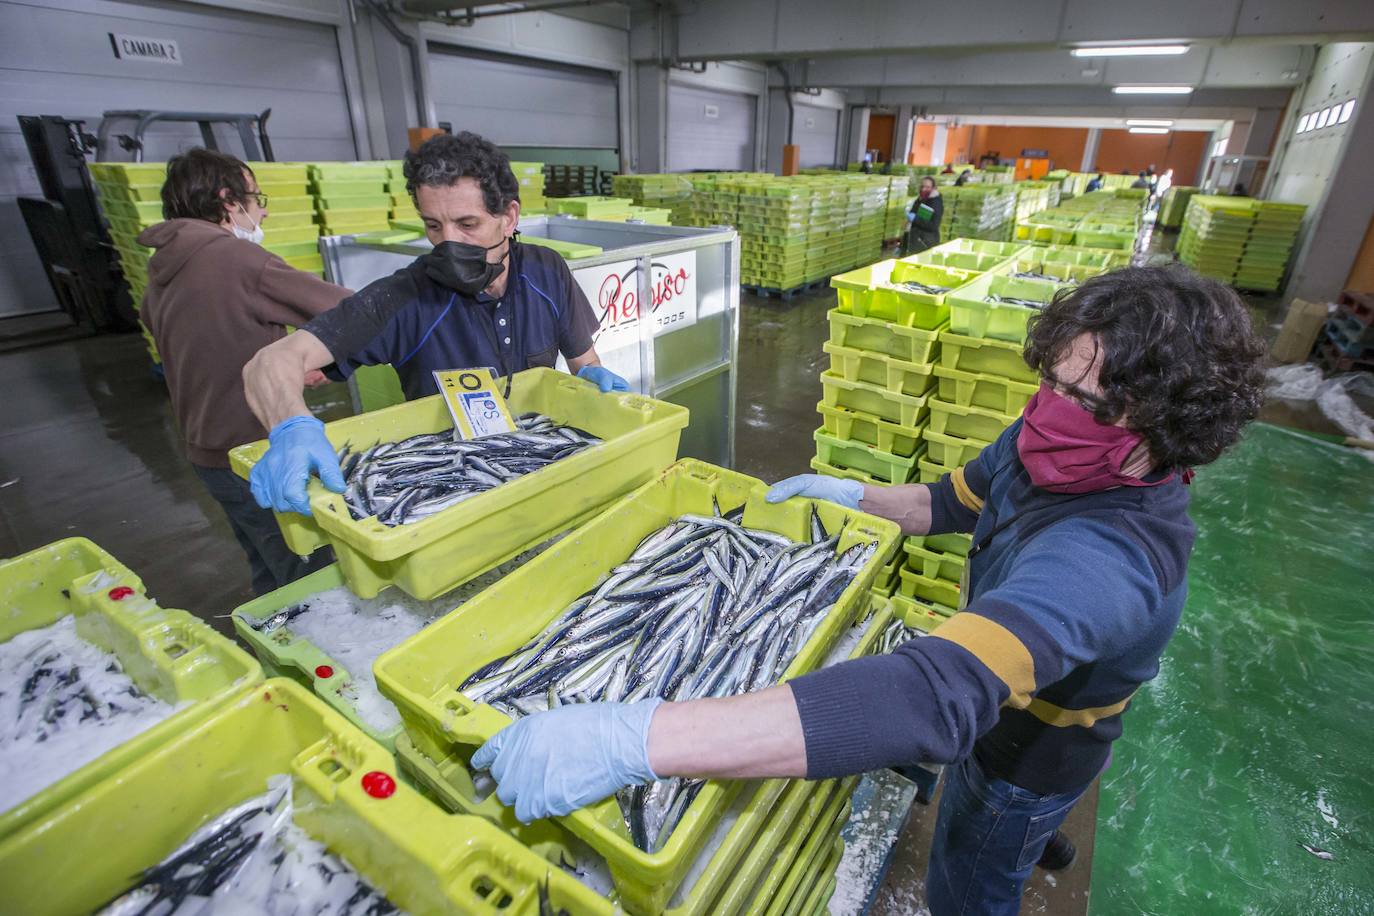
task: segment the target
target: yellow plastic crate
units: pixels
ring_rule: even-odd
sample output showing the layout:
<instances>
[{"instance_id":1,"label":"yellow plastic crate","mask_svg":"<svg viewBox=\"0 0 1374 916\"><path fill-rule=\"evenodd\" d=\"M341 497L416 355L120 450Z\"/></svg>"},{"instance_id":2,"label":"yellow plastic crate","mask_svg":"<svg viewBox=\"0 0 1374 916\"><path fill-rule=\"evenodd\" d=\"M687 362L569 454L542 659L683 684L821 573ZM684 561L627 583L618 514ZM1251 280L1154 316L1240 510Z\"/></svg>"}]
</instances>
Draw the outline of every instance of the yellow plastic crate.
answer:
<instances>
[{"instance_id":1,"label":"yellow plastic crate","mask_svg":"<svg viewBox=\"0 0 1374 916\"><path fill-rule=\"evenodd\" d=\"M927 456L930 461L948 471L956 469L976 457L979 452L990 444L990 440L968 438L937 432L930 428L926 428L923 433L927 446Z\"/></svg>"},{"instance_id":2,"label":"yellow plastic crate","mask_svg":"<svg viewBox=\"0 0 1374 916\"><path fill-rule=\"evenodd\" d=\"M473 704L457 689L467 676L487 662L521 646L633 550L642 539L685 513L712 514L713 501L726 511L744 505L743 524L779 533L798 541L808 541L813 506L829 531L843 531L838 551L863 542L876 542L877 551L846 589L784 674L785 680L815 669L849 626L867 609L866 596L879 570L895 550L900 533L896 524L830 503L794 499L778 504L766 503L767 484L752 478L691 459L675 464L509 576L376 661L373 667L379 688L400 710L407 732L417 749L431 759L442 760L457 746L474 749L511 722L509 718L487 704ZM626 908L642 912L658 912L678 885L741 784L713 780L704 787L660 851L648 854L631 844L616 801L607 800L560 819L568 829L606 858Z\"/></svg>"},{"instance_id":3,"label":"yellow plastic crate","mask_svg":"<svg viewBox=\"0 0 1374 916\"><path fill-rule=\"evenodd\" d=\"M1017 420L1020 413L1005 413L982 407L964 406L946 402L932 397L929 401L930 411L929 429L937 433L943 433L973 439L982 439L990 442L998 438L1004 430Z\"/></svg>"},{"instance_id":4,"label":"yellow plastic crate","mask_svg":"<svg viewBox=\"0 0 1374 916\"><path fill-rule=\"evenodd\" d=\"M937 378L937 397L945 402L966 406L983 407L1008 414L1019 415L1039 387L1035 383L1016 381L990 373L965 371L938 366L933 370Z\"/></svg>"},{"instance_id":5,"label":"yellow plastic crate","mask_svg":"<svg viewBox=\"0 0 1374 916\"><path fill-rule=\"evenodd\" d=\"M142 871L161 862L189 835L225 810L265 791L269 775L285 774L292 778L295 823L345 861L399 907L411 913L538 916L541 885L555 911L609 916L614 910L607 902L497 828L480 819L446 814L396 779L392 757L298 685L286 680L272 680L240 691L208 717L183 730L150 753L130 762L59 810L0 841L0 885L5 888L5 912L14 915L92 912L126 889ZM363 783L380 779L374 773L390 777L395 791L382 798L368 793Z\"/></svg>"},{"instance_id":6,"label":"yellow plastic crate","mask_svg":"<svg viewBox=\"0 0 1374 916\"><path fill-rule=\"evenodd\" d=\"M594 384L552 369L536 368L513 375L508 403L513 414L535 411L578 427L604 439L603 443L483 493L419 521L390 529L373 518L354 521L342 497L313 479L308 489L315 527L331 545L350 588L361 597L374 597L389 583L422 600L434 598L492 566L518 554L621 495L649 481L676 459L680 435L688 420L688 409L635 394L602 394ZM354 448L452 428L452 419L442 398L437 395L326 424L325 433L337 449L350 442ZM230 458L235 471L245 478L268 446L265 440L231 449ZM294 523L282 527L290 545L308 544L309 525Z\"/></svg>"},{"instance_id":7,"label":"yellow plastic crate","mask_svg":"<svg viewBox=\"0 0 1374 916\"><path fill-rule=\"evenodd\" d=\"M127 675L142 691L167 703L187 706L0 814L0 838L51 815L91 786L105 782L116 769L142 756L205 715L230 694L262 679L261 666L232 642L186 611L161 608L145 594L140 578L86 538L68 538L0 562L0 642L74 614L79 637L115 655Z\"/></svg>"},{"instance_id":8,"label":"yellow plastic crate","mask_svg":"<svg viewBox=\"0 0 1374 916\"><path fill-rule=\"evenodd\" d=\"M930 329L916 328L885 321L841 313L837 308L826 313L830 328L830 341L836 345L879 353L913 363L931 363L937 360L939 352L938 336L948 325Z\"/></svg>"}]
</instances>

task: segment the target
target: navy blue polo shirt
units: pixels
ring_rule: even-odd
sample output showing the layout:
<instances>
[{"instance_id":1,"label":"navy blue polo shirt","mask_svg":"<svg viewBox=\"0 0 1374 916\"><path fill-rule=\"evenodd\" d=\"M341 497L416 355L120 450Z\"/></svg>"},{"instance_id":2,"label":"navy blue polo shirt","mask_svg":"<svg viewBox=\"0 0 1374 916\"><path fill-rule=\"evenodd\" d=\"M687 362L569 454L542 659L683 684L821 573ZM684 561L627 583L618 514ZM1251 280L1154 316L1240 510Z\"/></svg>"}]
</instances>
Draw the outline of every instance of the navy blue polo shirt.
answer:
<instances>
[{"instance_id":1,"label":"navy blue polo shirt","mask_svg":"<svg viewBox=\"0 0 1374 916\"><path fill-rule=\"evenodd\" d=\"M427 275L420 259L344 299L337 307L319 315L303 327L327 346L341 375L348 377L359 366L390 363L397 371L408 400L437 393L432 372L489 366L500 376L539 366L553 367L559 353L569 360L591 349L599 321L563 258L551 249L511 242L505 293L498 298L482 293L469 298L435 282Z\"/></svg>"}]
</instances>

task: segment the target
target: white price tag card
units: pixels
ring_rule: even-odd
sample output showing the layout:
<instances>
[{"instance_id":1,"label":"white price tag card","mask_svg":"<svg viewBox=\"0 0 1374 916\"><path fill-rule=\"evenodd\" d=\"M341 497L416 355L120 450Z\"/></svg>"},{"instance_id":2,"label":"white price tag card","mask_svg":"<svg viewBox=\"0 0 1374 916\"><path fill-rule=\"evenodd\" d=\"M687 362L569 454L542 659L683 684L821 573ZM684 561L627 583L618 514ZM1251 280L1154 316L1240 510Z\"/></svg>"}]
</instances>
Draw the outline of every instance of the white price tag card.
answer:
<instances>
[{"instance_id":1,"label":"white price tag card","mask_svg":"<svg viewBox=\"0 0 1374 916\"><path fill-rule=\"evenodd\" d=\"M490 371L486 369L466 369L433 372L436 382L453 418L455 427L462 439L473 439L491 435L510 432L516 428L513 419Z\"/></svg>"}]
</instances>

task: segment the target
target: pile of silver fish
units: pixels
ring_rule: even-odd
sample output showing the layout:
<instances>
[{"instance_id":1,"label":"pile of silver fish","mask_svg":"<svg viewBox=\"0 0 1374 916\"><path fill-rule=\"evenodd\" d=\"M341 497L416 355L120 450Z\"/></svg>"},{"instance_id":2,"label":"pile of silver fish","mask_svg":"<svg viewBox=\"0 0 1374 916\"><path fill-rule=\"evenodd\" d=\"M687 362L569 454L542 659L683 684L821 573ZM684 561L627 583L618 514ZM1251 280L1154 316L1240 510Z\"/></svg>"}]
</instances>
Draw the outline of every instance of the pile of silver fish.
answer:
<instances>
[{"instance_id":1,"label":"pile of silver fish","mask_svg":"<svg viewBox=\"0 0 1374 916\"><path fill-rule=\"evenodd\" d=\"M1042 280L1066 284L1077 284L1076 280L1070 277L1064 277L1054 276L1046 273L1028 270L1011 274L1012 278Z\"/></svg>"},{"instance_id":2,"label":"pile of silver fish","mask_svg":"<svg viewBox=\"0 0 1374 916\"><path fill-rule=\"evenodd\" d=\"M951 287L945 287L925 284L912 280L906 280L898 285L913 291L930 294L942 294L950 291Z\"/></svg>"},{"instance_id":3,"label":"pile of silver fish","mask_svg":"<svg viewBox=\"0 0 1374 916\"><path fill-rule=\"evenodd\" d=\"M399 442L381 442L362 452L352 452L347 443L337 455L346 481L344 499L356 521L375 516L380 523L391 528L425 518L462 501L596 445L603 441L583 430L559 423L535 412L518 416L516 431L469 440L458 439L446 432L417 435Z\"/></svg>"},{"instance_id":4,"label":"pile of silver fish","mask_svg":"<svg viewBox=\"0 0 1374 916\"><path fill-rule=\"evenodd\" d=\"M1008 296L1003 296L991 294L985 297L985 301L992 303L1005 304L1010 304L1037 309L1042 309L1047 303L1040 301L1031 300Z\"/></svg>"},{"instance_id":5,"label":"pile of silver fish","mask_svg":"<svg viewBox=\"0 0 1374 916\"><path fill-rule=\"evenodd\" d=\"M652 696L674 701L729 696L768 687L778 680L876 549L876 543L857 544L838 554L839 534L829 535L813 509L811 543L798 543L775 533L741 526L743 507L722 515L685 515L641 541L630 557L520 649L479 669L459 687L474 702L489 704L514 718L569 703L641 700ZM633 841L646 852L660 849L703 783L676 779L625 789L618 795Z\"/></svg>"},{"instance_id":6,"label":"pile of silver fish","mask_svg":"<svg viewBox=\"0 0 1374 916\"><path fill-rule=\"evenodd\" d=\"M278 776L268 780L269 791L227 811L197 831L163 861L141 873L137 884L106 905L101 916L184 916L221 912L275 914L309 913L318 916L384 916L400 910L291 821L290 777Z\"/></svg>"},{"instance_id":7,"label":"pile of silver fish","mask_svg":"<svg viewBox=\"0 0 1374 916\"><path fill-rule=\"evenodd\" d=\"M925 635L922 631L905 625L901 620L893 618L885 627L874 648L874 654L889 654L907 642Z\"/></svg>"}]
</instances>

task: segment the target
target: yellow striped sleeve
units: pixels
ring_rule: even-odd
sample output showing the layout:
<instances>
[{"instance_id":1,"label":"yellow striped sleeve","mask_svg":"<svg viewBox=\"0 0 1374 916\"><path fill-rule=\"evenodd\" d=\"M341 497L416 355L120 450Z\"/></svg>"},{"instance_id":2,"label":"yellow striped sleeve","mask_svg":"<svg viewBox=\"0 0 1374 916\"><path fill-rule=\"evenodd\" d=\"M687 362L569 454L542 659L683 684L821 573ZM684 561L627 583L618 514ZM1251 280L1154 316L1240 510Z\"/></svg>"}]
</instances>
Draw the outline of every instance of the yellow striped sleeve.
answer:
<instances>
[{"instance_id":1,"label":"yellow striped sleeve","mask_svg":"<svg viewBox=\"0 0 1374 916\"><path fill-rule=\"evenodd\" d=\"M971 653L984 665L1006 684L1010 694L1005 704L1024 710L1032 701L1030 696L1035 690L1034 662L1030 652L1017 636L999 623L977 614L963 612L954 615L929 634L931 638L945 639L959 645Z\"/></svg>"},{"instance_id":2,"label":"yellow striped sleeve","mask_svg":"<svg viewBox=\"0 0 1374 916\"><path fill-rule=\"evenodd\" d=\"M964 467L959 467L950 474L956 496L962 505L976 513L980 513L984 504L984 500L978 497L967 484L964 474Z\"/></svg>"},{"instance_id":3,"label":"yellow striped sleeve","mask_svg":"<svg viewBox=\"0 0 1374 916\"><path fill-rule=\"evenodd\" d=\"M1027 708L1030 713L1046 724L1057 727L1081 726L1085 728L1092 727L1097 721L1123 713L1133 697L1134 691L1131 696L1108 706L1080 709L1068 709L1056 706L1039 699L1032 700Z\"/></svg>"}]
</instances>

